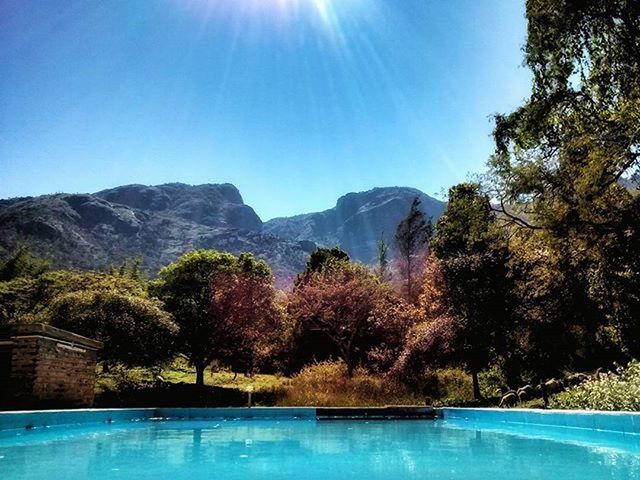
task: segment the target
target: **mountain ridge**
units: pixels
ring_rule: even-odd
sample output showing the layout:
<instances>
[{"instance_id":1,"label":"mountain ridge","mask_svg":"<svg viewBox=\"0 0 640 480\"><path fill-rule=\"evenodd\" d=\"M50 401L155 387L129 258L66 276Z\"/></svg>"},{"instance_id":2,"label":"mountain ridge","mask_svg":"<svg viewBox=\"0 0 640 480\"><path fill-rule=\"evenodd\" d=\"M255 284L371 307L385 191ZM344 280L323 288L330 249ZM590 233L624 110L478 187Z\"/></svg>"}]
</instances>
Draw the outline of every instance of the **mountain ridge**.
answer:
<instances>
[{"instance_id":1,"label":"mountain ridge","mask_svg":"<svg viewBox=\"0 0 640 480\"><path fill-rule=\"evenodd\" d=\"M444 204L415 189L404 187L380 187L364 192L350 193L339 198L335 207L323 211L278 218L263 222L253 208L245 203L239 190L230 183L191 185L180 183L169 183L160 185L129 184L90 193L60 193L0 200L0 256L6 256L20 245L27 245L38 255L51 259L57 268L104 269L130 258L143 258L145 270L152 275L188 250L198 248L215 248L237 254L246 250L269 262L279 286L287 286L304 267L308 255L317 245L342 247L355 259L371 263L372 252L380 232L395 226L406 213L411 200L416 196L422 199L429 215L441 213Z\"/></svg>"},{"instance_id":2,"label":"mountain ridge","mask_svg":"<svg viewBox=\"0 0 640 480\"><path fill-rule=\"evenodd\" d=\"M417 197L421 202L421 208L426 217L436 220L443 212L446 204L413 187L377 187L366 191L349 193L338 198L335 206L324 211L271 219L264 223L263 231L279 236L299 240L308 240L322 246L339 246L347 251L352 258L368 263L374 262L377 254L377 242L382 238L389 244L393 242L393 236L398 223L407 213L413 199Z\"/></svg>"}]
</instances>

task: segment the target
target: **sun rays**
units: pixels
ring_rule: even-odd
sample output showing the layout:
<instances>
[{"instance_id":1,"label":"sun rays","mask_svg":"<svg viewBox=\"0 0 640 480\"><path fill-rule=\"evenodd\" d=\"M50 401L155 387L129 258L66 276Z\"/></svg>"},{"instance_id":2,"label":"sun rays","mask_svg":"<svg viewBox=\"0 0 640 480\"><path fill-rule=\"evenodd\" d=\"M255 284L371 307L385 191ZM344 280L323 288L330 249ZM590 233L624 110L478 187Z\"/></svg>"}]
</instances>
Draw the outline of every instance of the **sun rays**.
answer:
<instances>
[{"instance_id":1,"label":"sun rays","mask_svg":"<svg viewBox=\"0 0 640 480\"><path fill-rule=\"evenodd\" d=\"M298 22L304 22L313 25L331 37L336 37L342 29L342 22L357 20L357 16L367 15L369 8L378 0L175 0L205 20L214 17L234 18L238 21L251 22L267 22L285 27Z\"/></svg>"}]
</instances>

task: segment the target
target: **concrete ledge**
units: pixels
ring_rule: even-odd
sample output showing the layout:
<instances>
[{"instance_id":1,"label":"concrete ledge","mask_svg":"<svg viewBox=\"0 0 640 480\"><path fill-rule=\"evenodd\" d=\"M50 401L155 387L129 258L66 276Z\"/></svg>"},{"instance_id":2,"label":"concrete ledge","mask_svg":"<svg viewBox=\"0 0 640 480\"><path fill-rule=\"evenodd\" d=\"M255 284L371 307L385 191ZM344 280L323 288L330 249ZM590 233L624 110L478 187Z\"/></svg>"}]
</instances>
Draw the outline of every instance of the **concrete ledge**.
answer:
<instances>
[{"instance_id":1,"label":"concrete ledge","mask_svg":"<svg viewBox=\"0 0 640 480\"><path fill-rule=\"evenodd\" d=\"M174 419L235 419L239 418L254 419L316 419L316 408L312 407L263 407L241 408L230 407L228 408L156 408L153 415L157 418Z\"/></svg>"},{"instance_id":2,"label":"concrete ledge","mask_svg":"<svg viewBox=\"0 0 640 480\"><path fill-rule=\"evenodd\" d=\"M640 412L614 412L571 410L508 409L474 408L440 408L437 415L445 420L462 420L480 425L485 424L499 425L506 424L574 428L630 434L640 434Z\"/></svg>"},{"instance_id":3,"label":"concrete ledge","mask_svg":"<svg viewBox=\"0 0 640 480\"><path fill-rule=\"evenodd\" d=\"M340 408L342 407L322 408L317 408L317 418L320 420L336 420L345 419L360 420L383 419L436 419L436 414L435 409L431 407L393 406L387 406L385 407L368 407L362 408L358 407Z\"/></svg>"},{"instance_id":4,"label":"concrete ledge","mask_svg":"<svg viewBox=\"0 0 640 480\"><path fill-rule=\"evenodd\" d=\"M123 422L135 420L148 420L154 416L155 409L152 408L148 409L88 409L66 410L20 411L4 412L0 412L0 431L6 430L27 429L63 425L71 425L97 423L102 423Z\"/></svg>"},{"instance_id":5,"label":"concrete ledge","mask_svg":"<svg viewBox=\"0 0 640 480\"><path fill-rule=\"evenodd\" d=\"M75 346L80 346L92 350L99 350L103 348L103 343L77 334L56 328L46 324L38 323L33 324L19 324L0 327L0 338L16 338L34 336L47 338L64 342L71 344Z\"/></svg>"}]
</instances>

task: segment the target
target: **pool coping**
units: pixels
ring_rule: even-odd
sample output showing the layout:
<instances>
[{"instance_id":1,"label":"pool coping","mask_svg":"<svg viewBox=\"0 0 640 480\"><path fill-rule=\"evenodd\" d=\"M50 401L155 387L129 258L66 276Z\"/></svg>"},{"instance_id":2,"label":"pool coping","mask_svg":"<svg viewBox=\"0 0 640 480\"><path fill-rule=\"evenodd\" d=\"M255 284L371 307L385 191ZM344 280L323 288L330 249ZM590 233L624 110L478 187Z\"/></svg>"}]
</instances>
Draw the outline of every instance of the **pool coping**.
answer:
<instances>
[{"instance_id":1,"label":"pool coping","mask_svg":"<svg viewBox=\"0 0 640 480\"><path fill-rule=\"evenodd\" d=\"M437 415L435 409L431 407L394 406L386 407L323 408L315 407L232 407L200 408L180 407L176 408L166 407L90 409L21 411L10 411L0 412L0 431L30 429L55 426L97 423L108 423L176 419L304 419L324 420L339 419L364 420L385 419L435 419Z\"/></svg>"},{"instance_id":2,"label":"pool coping","mask_svg":"<svg viewBox=\"0 0 640 480\"><path fill-rule=\"evenodd\" d=\"M530 409L470 408L447 407L437 409L438 417L445 420L462 420L471 424L476 424L481 427L488 424L494 425L524 425L546 427L555 427L619 433L626 434L640 435L640 412L612 411L537 409Z\"/></svg>"},{"instance_id":3,"label":"pool coping","mask_svg":"<svg viewBox=\"0 0 640 480\"><path fill-rule=\"evenodd\" d=\"M389 420L438 419L457 421L479 426L522 425L570 428L640 435L640 412L611 412L601 411L476 408L457 408L451 407L437 408L418 406L389 406L385 407L265 407L181 408L166 408L162 407L23 411L12 411L0 412L0 431L7 431L69 425L161 420L226 419L266 419L349 420Z\"/></svg>"}]
</instances>

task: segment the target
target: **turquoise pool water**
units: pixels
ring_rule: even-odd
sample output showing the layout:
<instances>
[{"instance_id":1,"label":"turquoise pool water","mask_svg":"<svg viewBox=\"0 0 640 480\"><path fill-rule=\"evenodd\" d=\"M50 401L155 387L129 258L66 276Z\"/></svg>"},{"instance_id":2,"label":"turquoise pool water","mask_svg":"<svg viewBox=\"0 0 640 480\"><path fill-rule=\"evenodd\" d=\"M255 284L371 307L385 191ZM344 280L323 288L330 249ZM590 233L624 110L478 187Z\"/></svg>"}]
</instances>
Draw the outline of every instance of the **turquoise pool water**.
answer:
<instances>
[{"instance_id":1,"label":"turquoise pool water","mask_svg":"<svg viewBox=\"0 0 640 480\"><path fill-rule=\"evenodd\" d=\"M207 420L148 421L47 428L0 432L0 478L4 480L25 479L189 479L288 479L331 480L336 479L365 480L383 479L520 480L560 479L565 480L640 479L640 436L584 430L547 427L500 426L480 425L458 420L414 421L317 421L313 419L283 420Z\"/></svg>"}]
</instances>

